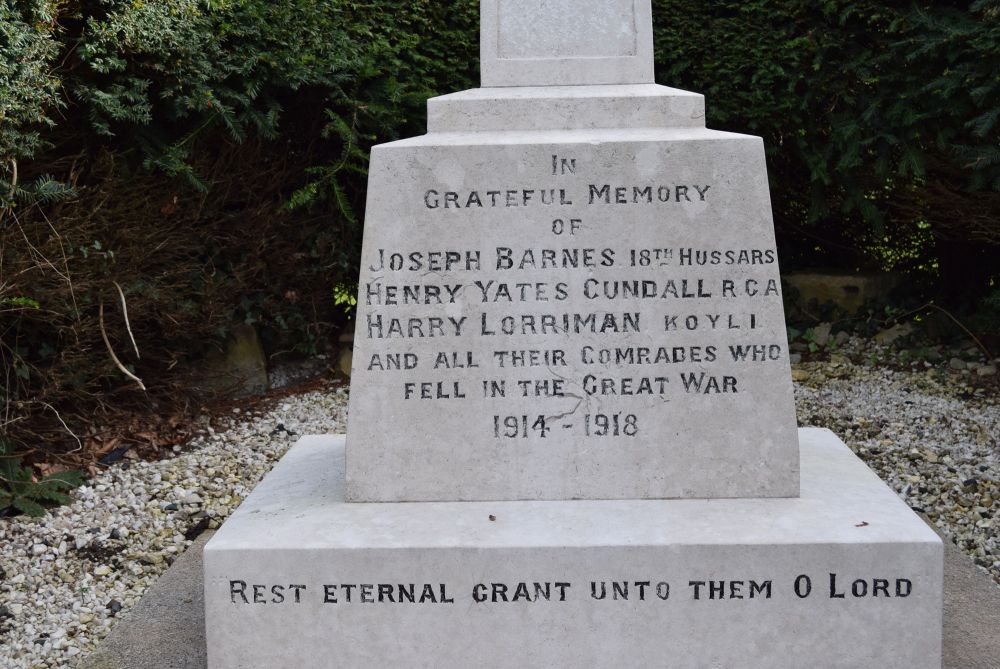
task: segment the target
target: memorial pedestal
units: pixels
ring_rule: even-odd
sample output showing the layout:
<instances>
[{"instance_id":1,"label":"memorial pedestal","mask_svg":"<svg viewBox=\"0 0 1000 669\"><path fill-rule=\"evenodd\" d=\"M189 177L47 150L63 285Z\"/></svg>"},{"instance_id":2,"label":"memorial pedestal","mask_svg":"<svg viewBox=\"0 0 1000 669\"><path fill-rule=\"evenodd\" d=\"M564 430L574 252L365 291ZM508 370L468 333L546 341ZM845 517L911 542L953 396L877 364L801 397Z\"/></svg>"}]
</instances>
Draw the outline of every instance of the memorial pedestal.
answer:
<instances>
[{"instance_id":1,"label":"memorial pedestal","mask_svg":"<svg viewBox=\"0 0 1000 669\"><path fill-rule=\"evenodd\" d=\"M213 669L356 667L511 668L647 667L753 669L941 667L942 546L938 537L830 432L797 429L780 280L762 139L705 129L703 96L655 85L650 0L482 0L481 7L482 87L429 100L427 135L373 147L370 164L347 438L313 437L298 443L204 549L209 666Z\"/></svg>"},{"instance_id":2,"label":"memorial pedestal","mask_svg":"<svg viewBox=\"0 0 1000 669\"><path fill-rule=\"evenodd\" d=\"M798 492L798 450L787 340L762 139L698 127L637 127L604 129L437 132L372 148L347 439L347 499L359 502L596 499L790 497ZM649 99L670 119L697 117L702 97L648 85ZM615 97L603 86L590 97L577 94L582 87L564 87L558 99L576 110L566 118L597 117L588 105ZM488 93L497 115L516 118L505 106L514 94ZM452 117L470 117L471 92L457 95ZM683 101L684 114L670 113L674 99Z\"/></svg>"},{"instance_id":3,"label":"memorial pedestal","mask_svg":"<svg viewBox=\"0 0 1000 669\"><path fill-rule=\"evenodd\" d=\"M829 430L801 429L801 497L784 499L371 503L345 503L344 437L309 437L299 441L211 540L204 552L209 665L213 669L365 667L709 667L779 669L850 667L929 668L940 666L942 546L937 536Z\"/></svg>"}]
</instances>

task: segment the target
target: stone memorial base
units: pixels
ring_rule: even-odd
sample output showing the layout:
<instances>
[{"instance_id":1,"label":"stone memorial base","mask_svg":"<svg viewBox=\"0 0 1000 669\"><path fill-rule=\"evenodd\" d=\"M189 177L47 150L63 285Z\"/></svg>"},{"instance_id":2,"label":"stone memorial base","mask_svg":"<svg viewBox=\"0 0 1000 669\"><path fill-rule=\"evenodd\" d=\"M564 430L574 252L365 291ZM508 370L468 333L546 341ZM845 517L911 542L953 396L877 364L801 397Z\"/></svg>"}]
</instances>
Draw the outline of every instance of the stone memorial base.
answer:
<instances>
[{"instance_id":1,"label":"stone memorial base","mask_svg":"<svg viewBox=\"0 0 1000 669\"><path fill-rule=\"evenodd\" d=\"M942 545L937 536L830 431L801 429L801 498L785 499L410 503L374 504L344 503L344 437L302 438L211 540L204 553L208 653L210 669L368 667L529 667L918 668L941 667Z\"/></svg>"}]
</instances>

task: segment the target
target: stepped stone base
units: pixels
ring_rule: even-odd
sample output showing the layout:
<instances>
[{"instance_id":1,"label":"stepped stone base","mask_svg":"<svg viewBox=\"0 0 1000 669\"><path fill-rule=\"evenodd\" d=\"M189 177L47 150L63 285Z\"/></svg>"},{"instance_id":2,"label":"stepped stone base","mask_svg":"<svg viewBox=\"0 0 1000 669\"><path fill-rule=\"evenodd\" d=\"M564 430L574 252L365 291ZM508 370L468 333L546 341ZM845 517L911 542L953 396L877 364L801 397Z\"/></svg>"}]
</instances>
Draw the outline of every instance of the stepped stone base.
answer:
<instances>
[{"instance_id":1,"label":"stepped stone base","mask_svg":"<svg viewBox=\"0 0 1000 669\"><path fill-rule=\"evenodd\" d=\"M801 498L787 499L345 504L343 437L307 437L296 445L210 541L204 555L209 668L216 669L291 667L565 667L918 668L941 667L942 545L937 536L828 430L801 429Z\"/></svg>"},{"instance_id":2,"label":"stepped stone base","mask_svg":"<svg viewBox=\"0 0 1000 669\"><path fill-rule=\"evenodd\" d=\"M604 128L705 128L705 98L699 94L653 84L631 85L487 88L478 88L428 99L428 133L559 129L568 130Z\"/></svg>"}]
</instances>

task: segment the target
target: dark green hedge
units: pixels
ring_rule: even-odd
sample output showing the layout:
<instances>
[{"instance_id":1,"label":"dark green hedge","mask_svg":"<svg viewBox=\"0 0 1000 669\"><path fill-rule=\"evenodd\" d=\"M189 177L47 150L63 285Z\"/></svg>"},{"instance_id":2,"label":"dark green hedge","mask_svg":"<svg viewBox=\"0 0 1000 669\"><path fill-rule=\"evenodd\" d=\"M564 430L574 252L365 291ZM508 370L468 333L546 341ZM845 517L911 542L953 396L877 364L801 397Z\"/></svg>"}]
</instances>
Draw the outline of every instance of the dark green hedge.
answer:
<instances>
[{"instance_id":1,"label":"dark green hedge","mask_svg":"<svg viewBox=\"0 0 1000 669\"><path fill-rule=\"evenodd\" d=\"M696 3L656 0L658 79L706 93L711 123L717 127L765 136L778 226L786 264L926 270L945 281L953 296L983 294L1000 271L995 255L1000 244L1000 77L1000 2L905 2L769 0Z\"/></svg>"}]
</instances>

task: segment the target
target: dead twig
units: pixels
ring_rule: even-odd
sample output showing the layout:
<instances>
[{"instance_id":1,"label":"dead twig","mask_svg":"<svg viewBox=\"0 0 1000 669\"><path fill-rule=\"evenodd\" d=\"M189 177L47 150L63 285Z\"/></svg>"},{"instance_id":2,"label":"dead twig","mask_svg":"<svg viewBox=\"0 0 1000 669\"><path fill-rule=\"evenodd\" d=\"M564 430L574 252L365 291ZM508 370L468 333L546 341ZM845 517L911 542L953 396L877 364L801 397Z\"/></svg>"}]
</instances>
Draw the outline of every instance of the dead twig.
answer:
<instances>
[{"instance_id":1,"label":"dead twig","mask_svg":"<svg viewBox=\"0 0 1000 669\"><path fill-rule=\"evenodd\" d=\"M39 213L55 237L59 245L65 271L64 279L68 287L75 312L79 315L79 310L76 298L76 295L70 272L69 259L65 249L62 236L57 230L43 210L39 209Z\"/></svg>"},{"instance_id":2,"label":"dead twig","mask_svg":"<svg viewBox=\"0 0 1000 669\"><path fill-rule=\"evenodd\" d=\"M969 329L947 310L933 303L928 303L924 308L933 308L943 313L948 317L966 333L975 343L988 359L992 358L992 354L980 340Z\"/></svg>"},{"instance_id":3,"label":"dead twig","mask_svg":"<svg viewBox=\"0 0 1000 669\"><path fill-rule=\"evenodd\" d=\"M17 191L18 173L18 164L17 160L12 158L10 162L11 162L11 169L12 173L10 185L9 197L13 199Z\"/></svg>"},{"instance_id":4,"label":"dead twig","mask_svg":"<svg viewBox=\"0 0 1000 669\"><path fill-rule=\"evenodd\" d=\"M983 353L988 360L993 357L990 351L986 347L966 326L947 310L931 302L929 302L917 308L882 322L884 324L892 321L899 322L909 317L927 309L934 309L944 314L964 331Z\"/></svg>"},{"instance_id":5,"label":"dead twig","mask_svg":"<svg viewBox=\"0 0 1000 669\"><path fill-rule=\"evenodd\" d=\"M130 325L125 295L121 287L118 282L114 282L119 294L122 306L123 316L128 334L136 354L137 359L141 359L141 357Z\"/></svg>"},{"instance_id":6,"label":"dead twig","mask_svg":"<svg viewBox=\"0 0 1000 669\"><path fill-rule=\"evenodd\" d=\"M68 452L70 453L74 453L82 450L84 446L83 443L77 435L72 431L56 409L50 404L46 402L39 402L39 403L53 412L58 420L66 431L68 433L76 440L78 447Z\"/></svg>"},{"instance_id":7,"label":"dead twig","mask_svg":"<svg viewBox=\"0 0 1000 669\"><path fill-rule=\"evenodd\" d=\"M122 373L137 383L138 387L144 392L147 390L141 379L127 369L114 352L106 332L104 321L104 306L102 300L99 305L99 325L102 338L113 361Z\"/></svg>"},{"instance_id":8,"label":"dead twig","mask_svg":"<svg viewBox=\"0 0 1000 669\"><path fill-rule=\"evenodd\" d=\"M898 323L909 317L928 309L934 309L941 312L957 325L976 345L984 354L988 360L993 357L989 349L966 326L947 310L940 306L929 301L928 303L899 315L885 320L877 320L876 322L885 325L891 322ZM832 321L831 325L865 319L865 315Z\"/></svg>"}]
</instances>

